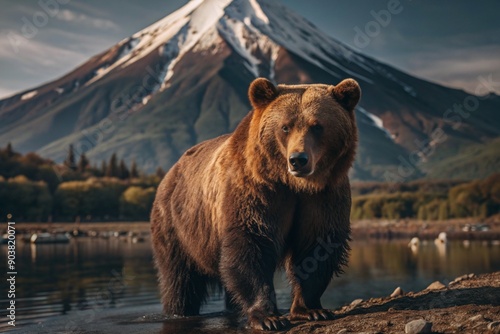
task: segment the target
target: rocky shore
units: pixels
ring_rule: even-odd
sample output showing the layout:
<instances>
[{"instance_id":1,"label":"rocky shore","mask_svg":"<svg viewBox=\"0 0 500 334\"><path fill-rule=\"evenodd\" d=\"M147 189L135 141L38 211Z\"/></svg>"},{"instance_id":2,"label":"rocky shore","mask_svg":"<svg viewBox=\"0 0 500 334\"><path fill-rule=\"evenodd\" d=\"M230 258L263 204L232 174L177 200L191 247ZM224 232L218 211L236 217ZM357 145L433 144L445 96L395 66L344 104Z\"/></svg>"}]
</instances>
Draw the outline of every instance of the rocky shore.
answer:
<instances>
[{"instance_id":1,"label":"rocky shore","mask_svg":"<svg viewBox=\"0 0 500 334\"><path fill-rule=\"evenodd\" d=\"M401 288L396 288L393 294L385 298L377 298L364 301L356 300L336 312L337 317L334 321L299 323L287 333L336 333L340 334L359 333L500 333L500 272L477 276L472 274L462 276L451 282L446 286L439 282L434 282L426 289L422 291L405 293Z\"/></svg>"}]
</instances>

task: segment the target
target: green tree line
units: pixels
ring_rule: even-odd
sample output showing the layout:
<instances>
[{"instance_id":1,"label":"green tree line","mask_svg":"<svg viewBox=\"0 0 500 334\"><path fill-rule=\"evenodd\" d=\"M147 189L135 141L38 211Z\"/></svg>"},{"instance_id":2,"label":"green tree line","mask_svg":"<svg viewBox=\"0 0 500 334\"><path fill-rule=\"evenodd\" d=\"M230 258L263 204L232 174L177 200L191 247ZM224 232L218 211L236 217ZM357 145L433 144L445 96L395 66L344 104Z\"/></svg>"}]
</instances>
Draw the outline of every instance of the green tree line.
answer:
<instances>
[{"instance_id":1,"label":"green tree line","mask_svg":"<svg viewBox=\"0 0 500 334\"><path fill-rule=\"evenodd\" d=\"M353 184L353 198L351 215L352 219L372 219L383 218L390 219L413 218L424 220L443 220L457 218L477 217L481 219L500 214L500 173L496 173L485 179L465 182L453 181L418 181L407 184L379 184L375 183L367 184Z\"/></svg>"},{"instance_id":2,"label":"green tree line","mask_svg":"<svg viewBox=\"0 0 500 334\"><path fill-rule=\"evenodd\" d=\"M154 175L145 175L138 170L135 161L129 166L122 160L118 160L116 154L112 154L109 160L101 162L100 166L91 165L84 153L77 159L71 146L63 163L59 165L50 160L42 158L33 152L23 155L14 151L9 143L6 148L0 149L0 217L5 217L9 214L19 221L65 221L84 220L95 221L118 220L148 220L150 211L154 198L157 186L164 175L164 171L160 167Z\"/></svg>"}]
</instances>

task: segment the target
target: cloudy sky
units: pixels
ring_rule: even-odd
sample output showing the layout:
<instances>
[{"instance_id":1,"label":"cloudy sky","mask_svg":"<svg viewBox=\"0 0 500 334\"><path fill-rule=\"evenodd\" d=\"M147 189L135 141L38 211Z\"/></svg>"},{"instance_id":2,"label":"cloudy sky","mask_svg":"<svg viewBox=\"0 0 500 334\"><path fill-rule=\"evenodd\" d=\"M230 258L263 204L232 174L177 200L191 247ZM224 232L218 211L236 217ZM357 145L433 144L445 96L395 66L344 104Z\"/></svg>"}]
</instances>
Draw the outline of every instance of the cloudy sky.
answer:
<instances>
[{"instance_id":1,"label":"cloudy sky","mask_svg":"<svg viewBox=\"0 0 500 334\"><path fill-rule=\"evenodd\" d=\"M489 82L491 89L500 95L500 2L496 0L486 0L478 2L463 0L430 1L406 0L356 0L352 1L334 0L280 0L285 4L304 16L331 36L372 57L410 73L429 80L473 92L483 82ZM91 57L175 10L185 4L188 0L106 0L26 0L22 1L0 0L0 98L28 89L61 76Z\"/></svg>"}]
</instances>

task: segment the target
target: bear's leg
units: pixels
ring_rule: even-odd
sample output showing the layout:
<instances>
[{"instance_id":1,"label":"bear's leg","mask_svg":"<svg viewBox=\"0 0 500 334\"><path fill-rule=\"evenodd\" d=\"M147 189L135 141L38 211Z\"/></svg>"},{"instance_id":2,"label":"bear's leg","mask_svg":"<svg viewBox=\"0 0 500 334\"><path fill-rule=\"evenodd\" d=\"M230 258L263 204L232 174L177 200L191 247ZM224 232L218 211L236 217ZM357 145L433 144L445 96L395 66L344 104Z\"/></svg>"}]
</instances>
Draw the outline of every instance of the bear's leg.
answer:
<instances>
[{"instance_id":1,"label":"bear's leg","mask_svg":"<svg viewBox=\"0 0 500 334\"><path fill-rule=\"evenodd\" d=\"M226 310L232 313L235 312L239 312L241 311L241 307L240 306L234 299L229 292L225 288L225 306Z\"/></svg>"},{"instance_id":2,"label":"bear's leg","mask_svg":"<svg viewBox=\"0 0 500 334\"><path fill-rule=\"evenodd\" d=\"M326 289L334 274L341 272L341 267L347 262L348 247L344 242L336 243L328 237L310 248L305 252L301 252L300 255L293 254L286 259L286 269L289 277L292 283L292 290L293 300L290 312L290 320L322 320L333 319L334 315L331 311L324 309L321 304L320 299Z\"/></svg>"},{"instance_id":3,"label":"bear's leg","mask_svg":"<svg viewBox=\"0 0 500 334\"><path fill-rule=\"evenodd\" d=\"M273 278L277 263L277 246L272 242L273 238L269 238L247 230L240 226L229 231L222 243L220 266L221 277L224 285L228 292L241 307L243 311L248 317L249 326L254 329L265 330L280 330L289 326L289 321L285 317L281 317L277 308L273 282Z\"/></svg>"},{"instance_id":4,"label":"bear's leg","mask_svg":"<svg viewBox=\"0 0 500 334\"><path fill-rule=\"evenodd\" d=\"M187 255L183 253L175 236L171 233L167 238L162 234L157 234L153 239L153 247L155 263L158 273L160 291L164 312L169 315L190 316L199 314L200 307L207 295L207 290L210 279L209 277L200 273L191 259L187 258Z\"/></svg>"}]
</instances>

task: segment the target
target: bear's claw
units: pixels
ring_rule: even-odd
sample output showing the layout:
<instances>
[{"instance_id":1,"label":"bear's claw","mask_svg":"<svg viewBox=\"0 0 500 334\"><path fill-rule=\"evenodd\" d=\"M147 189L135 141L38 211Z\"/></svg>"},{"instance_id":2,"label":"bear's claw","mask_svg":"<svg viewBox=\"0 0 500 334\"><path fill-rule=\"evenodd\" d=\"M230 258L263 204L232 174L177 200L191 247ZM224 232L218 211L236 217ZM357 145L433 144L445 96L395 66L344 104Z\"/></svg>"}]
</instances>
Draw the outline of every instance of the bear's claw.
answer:
<instances>
[{"instance_id":1,"label":"bear's claw","mask_svg":"<svg viewBox=\"0 0 500 334\"><path fill-rule=\"evenodd\" d=\"M250 328L255 329L269 331L279 331L287 328L291 325L289 321L286 317L278 316L269 316L271 317L259 318L255 318L250 321Z\"/></svg>"},{"instance_id":2,"label":"bear's claw","mask_svg":"<svg viewBox=\"0 0 500 334\"><path fill-rule=\"evenodd\" d=\"M331 320L335 318L335 316L333 312L329 310L323 309L313 309L311 310L306 310L293 312L290 316L290 320L305 320L312 321Z\"/></svg>"}]
</instances>

